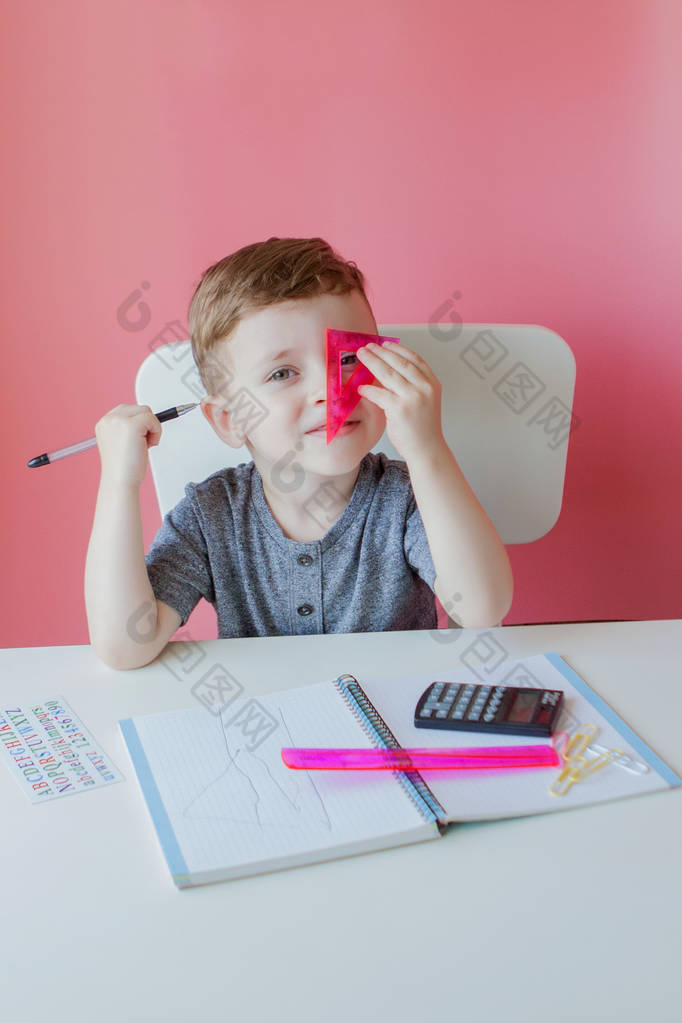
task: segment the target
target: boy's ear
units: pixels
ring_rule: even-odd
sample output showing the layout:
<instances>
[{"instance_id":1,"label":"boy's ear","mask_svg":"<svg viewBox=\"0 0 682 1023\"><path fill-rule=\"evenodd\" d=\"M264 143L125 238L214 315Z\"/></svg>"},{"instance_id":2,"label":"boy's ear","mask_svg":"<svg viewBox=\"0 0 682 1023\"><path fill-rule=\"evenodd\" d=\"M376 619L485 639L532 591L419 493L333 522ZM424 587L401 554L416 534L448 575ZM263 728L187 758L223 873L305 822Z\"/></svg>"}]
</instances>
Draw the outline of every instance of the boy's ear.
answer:
<instances>
[{"instance_id":1,"label":"boy's ear","mask_svg":"<svg viewBox=\"0 0 682 1023\"><path fill-rule=\"evenodd\" d=\"M246 439L244 433L234 424L234 410L230 411L228 399L220 395L205 395L199 403L204 416L220 439L232 447L237 448L244 446Z\"/></svg>"}]
</instances>

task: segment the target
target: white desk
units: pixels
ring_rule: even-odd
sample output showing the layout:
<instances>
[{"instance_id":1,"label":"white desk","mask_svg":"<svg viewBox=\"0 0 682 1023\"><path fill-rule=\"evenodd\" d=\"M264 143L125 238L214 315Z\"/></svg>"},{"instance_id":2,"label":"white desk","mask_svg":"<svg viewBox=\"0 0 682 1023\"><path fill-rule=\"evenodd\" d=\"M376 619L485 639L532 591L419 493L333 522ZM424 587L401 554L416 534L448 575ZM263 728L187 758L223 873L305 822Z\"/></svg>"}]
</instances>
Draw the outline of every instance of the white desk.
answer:
<instances>
[{"instance_id":1,"label":"white desk","mask_svg":"<svg viewBox=\"0 0 682 1023\"><path fill-rule=\"evenodd\" d=\"M126 782L37 806L30 804L4 766L0 769L1 865L0 1014L5 1020L132 1021L316 1020L322 1021L458 1019L463 1021L680 1020L682 789L557 814L451 828L441 840L182 891L173 886L116 722L121 717L197 705L190 691L201 672L188 666L181 682L169 672L169 652L138 672L113 672L86 646L0 650L0 697L3 702L63 695L126 777ZM507 627L491 631L512 657L558 651L678 773L682 773L682 621ZM324 680L345 671L367 676L455 667L460 654L478 632L412 632L212 641L201 643L204 669L218 659L250 694Z\"/></svg>"}]
</instances>

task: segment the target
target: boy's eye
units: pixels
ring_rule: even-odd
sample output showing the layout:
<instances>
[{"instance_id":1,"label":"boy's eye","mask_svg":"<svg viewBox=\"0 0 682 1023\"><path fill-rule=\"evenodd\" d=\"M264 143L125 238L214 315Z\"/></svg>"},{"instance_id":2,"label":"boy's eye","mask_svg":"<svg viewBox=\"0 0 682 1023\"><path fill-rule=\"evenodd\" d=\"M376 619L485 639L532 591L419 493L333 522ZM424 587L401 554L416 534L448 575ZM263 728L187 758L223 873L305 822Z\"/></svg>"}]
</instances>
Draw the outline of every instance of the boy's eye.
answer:
<instances>
[{"instance_id":1,"label":"boy's eye","mask_svg":"<svg viewBox=\"0 0 682 1023\"><path fill-rule=\"evenodd\" d=\"M286 373L292 371L288 368L281 368L273 372L267 380L276 380L276 383L283 379L287 379L286 377L282 378L276 378L277 373Z\"/></svg>"}]
</instances>

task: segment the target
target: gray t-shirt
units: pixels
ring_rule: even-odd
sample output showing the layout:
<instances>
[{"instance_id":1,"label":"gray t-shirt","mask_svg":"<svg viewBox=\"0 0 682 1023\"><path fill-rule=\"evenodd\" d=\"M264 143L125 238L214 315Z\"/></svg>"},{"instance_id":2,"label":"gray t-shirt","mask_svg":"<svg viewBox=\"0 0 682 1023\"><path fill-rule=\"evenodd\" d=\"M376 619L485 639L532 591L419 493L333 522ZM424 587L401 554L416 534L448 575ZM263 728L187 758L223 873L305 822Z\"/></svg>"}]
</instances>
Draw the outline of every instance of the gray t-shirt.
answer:
<instances>
[{"instance_id":1,"label":"gray t-shirt","mask_svg":"<svg viewBox=\"0 0 682 1023\"><path fill-rule=\"evenodd\" d=\"M188 483L183 498L167 513L145 559L153 594L180 613L183 626L202 596L216 608L219 638L364 632L438 628L433 589L435 570L421 517L416 504L406 463L371 451L362 460L352 497L337 521L318 542L302 543L286 536L272 514L264 496L261 477L253 461L220 470L199 483ZM322 528L333 504L333 483L325 484L305 506Z\"/></svg>"}]
</instances>

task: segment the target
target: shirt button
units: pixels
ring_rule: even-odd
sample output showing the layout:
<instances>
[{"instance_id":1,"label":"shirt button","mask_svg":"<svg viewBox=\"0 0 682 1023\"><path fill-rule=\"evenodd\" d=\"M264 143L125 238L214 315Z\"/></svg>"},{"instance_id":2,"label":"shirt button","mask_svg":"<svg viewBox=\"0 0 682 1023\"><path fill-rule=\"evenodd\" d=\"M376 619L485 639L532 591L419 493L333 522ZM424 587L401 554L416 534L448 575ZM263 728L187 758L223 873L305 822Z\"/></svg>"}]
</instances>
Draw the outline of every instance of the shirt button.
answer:
<instances>
[{"instance_id":1,"label":"shirt button","mask_svg":"<svg viewBox=\"0 0 682 1023\"><path fill-rule=\"evenodd\" d=\"M310 555L306 554L302 554L298 556L298 563L303 566L307 566L312 565L313 559Z\"/></svg>"},{"instance_id":2,"label":"shirt button","mask_svg":"<svg viewBox=\"0 0 682 1023\"><path fill-rule=\"evenodd\" d=\"M313 613L313 607L309 604L301 604L297 609L298 613L303 616L306 616Z\"/></svg>"}]
</instances>

